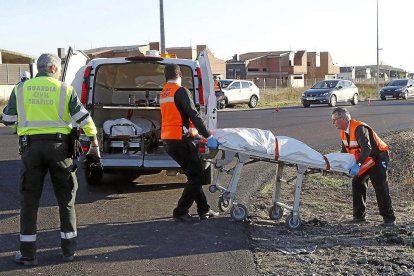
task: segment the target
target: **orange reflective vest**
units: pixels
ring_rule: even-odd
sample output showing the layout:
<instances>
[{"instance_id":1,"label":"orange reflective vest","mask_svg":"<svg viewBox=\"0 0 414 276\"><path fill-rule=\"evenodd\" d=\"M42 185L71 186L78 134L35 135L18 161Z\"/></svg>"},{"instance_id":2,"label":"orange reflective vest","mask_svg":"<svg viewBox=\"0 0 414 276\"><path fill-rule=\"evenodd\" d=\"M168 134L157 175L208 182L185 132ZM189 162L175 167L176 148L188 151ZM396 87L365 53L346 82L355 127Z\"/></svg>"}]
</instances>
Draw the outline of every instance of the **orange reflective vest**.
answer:
<instances>
[{"instance_id":1,"label":"orange reflective vest","mask_svg":"<svg viewBox=\"0 0 414 276\"><path fill-rule=\"evenodd\" d=\"M176 106L174 99L175 94L181 86L174 83L166 83L163 88L160 95L160 105L162 121L161 132L161 139L166 139L181 140L184 133L183 128L183 124L181 115L179 111ZM189 125L190 129L194 127L190 120Z\"/></svg>"},{"instance_id":2,"label":"orange reflective vest","mask_svg":"<svg viewBox=\"0 0 414 276\"><path fill-rule=\"evenodd\" d=\"M355 131L357 127L362 125L368 128L374 139L371 143L375 142L380 152L385 151L389 149L386 143L380 139L378 135L366 124L357 120L351 119L349 127L349 134L350 138L348 143L347 137L345 131L341 130L340 134L342 142L344 145L347 152L352 154L355 156L355 160L358 161L360 156L361 150L360 146L359 146L355 135ZM375 160L370 156L361 164L360 169L358 176L361 175L365 172L370 168L375 165Z\"/></svg>"}]
</instances>

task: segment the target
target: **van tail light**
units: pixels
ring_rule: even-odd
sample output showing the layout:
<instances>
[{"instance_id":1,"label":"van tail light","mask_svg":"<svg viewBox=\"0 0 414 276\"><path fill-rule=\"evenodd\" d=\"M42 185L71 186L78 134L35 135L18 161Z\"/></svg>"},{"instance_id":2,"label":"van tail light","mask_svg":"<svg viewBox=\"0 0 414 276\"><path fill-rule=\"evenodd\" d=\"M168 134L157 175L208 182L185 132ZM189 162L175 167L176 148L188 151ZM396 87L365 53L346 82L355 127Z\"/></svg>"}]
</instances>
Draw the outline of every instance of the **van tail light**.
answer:
<instances>
[{"instance_id":1,"label":"van tail light","mask_svg":"<svg viewBox=\"0 0 414 276\"><path fill-rule=\"evenodd\" d=\"M92 68L91 66L87 66L84 72L84 78L82 84L81 99L81 103L85 105L87 104L89 88L89 81L90 75Z\"/></svg>"},{"instance_id":2,"label":"van tail light","mask_svg":"<svg viewBox=\"0 0 414 276\"><path fill-rule=\"evenodd\" d=\"M204 105L204 94L202 82L202 74L200 66L199 68L198 66L196 70L197 74L198 82L199 98L199 101L200 105Z\"/></svg>"}]
</instances>

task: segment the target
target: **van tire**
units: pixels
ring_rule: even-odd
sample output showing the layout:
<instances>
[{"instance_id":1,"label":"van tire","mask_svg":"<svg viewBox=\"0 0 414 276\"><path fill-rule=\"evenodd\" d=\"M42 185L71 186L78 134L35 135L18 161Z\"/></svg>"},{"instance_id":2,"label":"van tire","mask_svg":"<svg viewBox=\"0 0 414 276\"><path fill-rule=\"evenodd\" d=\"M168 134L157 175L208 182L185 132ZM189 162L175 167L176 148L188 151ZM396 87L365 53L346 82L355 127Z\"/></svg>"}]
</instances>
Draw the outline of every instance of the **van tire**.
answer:
<instances>
[{"instance_id":1,"label":"van tire","mask_svg":"<svg viewBox=\"0 0 414 276\"><path fill-rule=\"evenodd\" d=\"M97 186L102 185L103 181L103 172L88 170L90 169L86 166L84 170L85 179L88 185L95 186Z\"/></svg>"},{"instance_id":2,"label":"van tire","mask_svg":"<svg viewBox=\"0 0 414 276\"><path fill-rule=\"evenodd\" d=\"M258 97L254 95L252 96L251 97L249 101L249 104L248 104L250 108L255 108L257 106L258 102Z\"/></svg>"}]
</instances>

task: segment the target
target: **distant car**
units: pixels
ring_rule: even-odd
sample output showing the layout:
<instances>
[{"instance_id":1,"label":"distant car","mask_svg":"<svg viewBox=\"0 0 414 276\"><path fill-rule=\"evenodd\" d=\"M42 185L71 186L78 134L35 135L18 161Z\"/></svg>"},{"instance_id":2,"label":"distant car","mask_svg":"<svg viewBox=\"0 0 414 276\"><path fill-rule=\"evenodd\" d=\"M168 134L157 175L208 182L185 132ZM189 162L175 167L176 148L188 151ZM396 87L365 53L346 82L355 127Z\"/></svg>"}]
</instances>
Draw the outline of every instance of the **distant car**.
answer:
<instances>
[{"instance_id":1,"label":"distant car","mask_svg":"<svg viewBox=\"0 0 414 276\"><path fill-rule=\"evenodd\" d=\"M242 80L235 80L223 79L225 80L220 80L221 88L224 93L225 101L225 105L230 105L234 104L247 103L251 109L252 108L256 107L260 98L260 94L259 89L252 81Z\"/></svg>"},{"instance_id":2,"label":"distant car","mask_svg":"<svg viewBox=\"0 0 414 276\"><path fill-rule=\"evenodd\" d=\"M414 80L408 79L397 79L390 82L380 90L380 96L381 100L386 100L387 97L391 97L397 99L401 98L404 99L414 96Z\"/></svg>"},{"instance_id":3,"label":"distant car","mask_svg":"<svg viewBox=\"0 0 414 276\"><path fill-rule=\"evenodd\" d=\"M317 83L311 88L303 93L301 99L302 103L305 108L310 106L312 104L327 104L332 107L341 102L351 102L352 106L358 104L359 90L353 82L346 80L324 80Z\"/></svg>"}]
</instances>

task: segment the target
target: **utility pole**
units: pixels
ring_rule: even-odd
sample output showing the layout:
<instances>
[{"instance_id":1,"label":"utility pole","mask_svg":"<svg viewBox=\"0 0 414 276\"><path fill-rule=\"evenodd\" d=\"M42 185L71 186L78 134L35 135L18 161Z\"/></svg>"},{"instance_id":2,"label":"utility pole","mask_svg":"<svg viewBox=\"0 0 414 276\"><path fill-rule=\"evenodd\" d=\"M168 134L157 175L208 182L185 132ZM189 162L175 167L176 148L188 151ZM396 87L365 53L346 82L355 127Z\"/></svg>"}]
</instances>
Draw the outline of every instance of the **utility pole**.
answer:
<instances>
[{"instance_id":1,"label":"utility pole","mask_svg":"<svg viewBox=\"0 0 414 276\"><path fill-rule=\"evenodd\" d=\"M160 6L160 40L161 46L160 44L161 50L161 54L165 54L166 53L165 44L165 38L164 23L164 19L163 4L163 0L159 0Z\"/></svg>"},{"instance_id":2,"label":"utility pole","mask_svg":"<svg viewBox=\"0 0 414 276\"><path fill-rule=\"evenodd\" d=\"M379 62L379 35L378 18L378 0L377 1L377 20L376 24L377 28L377 71L376 86L376 90L378 96L379 94Z\"/></svg>"}]
</instances>

